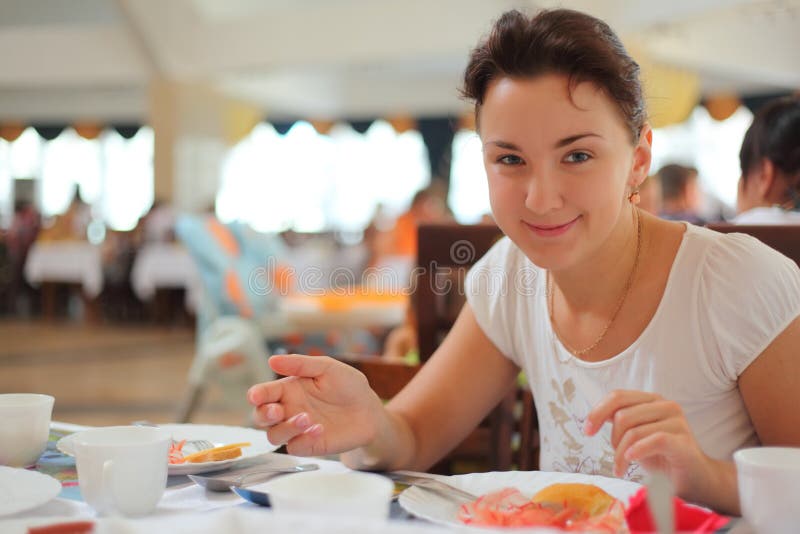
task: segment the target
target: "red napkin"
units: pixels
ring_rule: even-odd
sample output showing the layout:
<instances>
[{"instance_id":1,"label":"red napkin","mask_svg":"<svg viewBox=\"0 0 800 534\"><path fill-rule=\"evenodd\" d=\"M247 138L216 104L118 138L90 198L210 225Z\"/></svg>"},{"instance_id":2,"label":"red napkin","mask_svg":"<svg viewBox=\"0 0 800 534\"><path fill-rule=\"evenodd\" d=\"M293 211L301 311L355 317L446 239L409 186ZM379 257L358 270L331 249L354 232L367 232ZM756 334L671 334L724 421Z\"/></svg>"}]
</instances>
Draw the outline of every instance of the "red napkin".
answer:
<instances>
[{"instance_id":1,"label":"red napkin","mask_svg":"<svg viewBox=\"0 0 800 534\"><path fill-rule=\"evenodd\" d=\"M90 521L74 521L72 522L57 523L53 524L28 528L28 534L91 534L94 530L94 522Z\"/></svg>"},{"instance_id":2,"label":"red napkin","mask_svg":"<svg viewBox=\"0 0 800 534\"><path fill-rule=\"evenodd\" d=\"M707 509L691 505L676 496L673 500L674 507L675 531L683 533L709 533L714 532L727 524L730 519ZM626 518L631 534L642 534L656 532L656 525L647 502L647 487L642 487L630 500L626 512Z\"/></svg>"}]
</instances>

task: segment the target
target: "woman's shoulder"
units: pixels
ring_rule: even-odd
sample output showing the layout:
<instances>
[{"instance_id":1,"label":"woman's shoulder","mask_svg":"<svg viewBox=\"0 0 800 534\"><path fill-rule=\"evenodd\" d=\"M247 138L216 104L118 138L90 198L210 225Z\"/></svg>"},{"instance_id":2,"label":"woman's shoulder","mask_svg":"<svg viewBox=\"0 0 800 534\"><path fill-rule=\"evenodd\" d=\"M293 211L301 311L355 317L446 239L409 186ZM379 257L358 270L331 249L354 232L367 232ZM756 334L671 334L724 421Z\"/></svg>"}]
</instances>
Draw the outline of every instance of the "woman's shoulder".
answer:
<instances>
[{"instance_id":1,"label":"woman's shoulder","mask_svg":"<svg viewBox=\"0 0 800 534\"><path fill-rule=\"evenodd\" d=\"M742 233L722 233L706 228L688 225L687 230L687 255L692 256L684 265L695 270L699 276L701 290L712 291L716 290L743 295L752 295L761 291L780 292L789 286L796 287L800 279L800 270L795 262L752 236Z\"/></svg>"}]
</instances>

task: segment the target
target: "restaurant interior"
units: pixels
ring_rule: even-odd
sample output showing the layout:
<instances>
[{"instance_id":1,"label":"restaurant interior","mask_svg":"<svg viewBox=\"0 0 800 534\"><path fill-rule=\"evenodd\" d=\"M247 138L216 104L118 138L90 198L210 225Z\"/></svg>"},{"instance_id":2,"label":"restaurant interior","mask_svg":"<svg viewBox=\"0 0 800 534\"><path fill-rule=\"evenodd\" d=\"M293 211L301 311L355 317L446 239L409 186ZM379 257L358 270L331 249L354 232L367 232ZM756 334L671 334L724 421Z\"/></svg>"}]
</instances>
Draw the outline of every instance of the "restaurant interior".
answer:
<instances>
[{"instance_id":1,"label":"restaurant interior","mask_svg":"<svg viewBox=\"0 0 800 534\"><path fill-rule=\"evenodd\" d=\"M145 423L255 426L247 388L275 377L266 360L270 354L330 355L361 370L382 399L389 400L422 368L452 325L464 302L464 274L502 235L493 218L473 106L458 93L470 51L506 9L573 8L608 21L640 66L653 136L652 164L639 207L657 216L725 229L736 220L741 140L759 108L774 99L800 92L800 3L796 0L436 0L377 1L199 0L0 0L0 129L0 394L37 393L55 397L51 420L84 427ZM539 436L531 392L520 382L461 445L430 470L442 474L537 469ZM800 262L798 234L755 229L751 233Z\"/></svg>"}]
</instances>

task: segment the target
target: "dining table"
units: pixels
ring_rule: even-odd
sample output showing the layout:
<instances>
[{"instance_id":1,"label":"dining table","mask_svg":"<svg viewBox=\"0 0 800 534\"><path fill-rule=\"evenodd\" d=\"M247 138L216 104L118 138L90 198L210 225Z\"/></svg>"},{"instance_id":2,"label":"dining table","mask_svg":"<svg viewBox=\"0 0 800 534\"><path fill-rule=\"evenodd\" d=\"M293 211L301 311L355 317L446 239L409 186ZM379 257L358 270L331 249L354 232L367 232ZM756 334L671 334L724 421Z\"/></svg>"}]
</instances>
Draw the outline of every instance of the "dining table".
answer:
<instances>
[{"instance_id":1,"label":"dining table","mask_svg":"<svg viewBox=\"0 0 800 534\"><path fill-rule=\"evenodd\" d=\"M188 311L193 312L197 310L202 294L202 285L199 272L195 262L187 249L179 243L163 242L154 242L143 245L137 254L131 269L131 287L138 298L143 301L149 301L154 298L158 290L178 288L185 290L185 296L184 303Z\"/></svg>"},{"instance_id":2,"label":"dining table","mask_svg":"<svg viewBox=\"0 0 800 534\"><path fill-rule=\"evenodd\" d=\"M50 241L39 240L33 244L27 255L24 267L24 277L33 286L42 288L42 306L44 317L51 318L55 317L56 301L56 286L63 285L79 289L80 296L84 309L84 319L88 322L95 322L98 318L98 303L97 299L104 287L103 261L100 246L81 240L72 240Z\"/></svg>"},{"instance_id":3,"label":"dining table","mask_svg":"<svg viewBox=\"0 0 800 534\"><path fill-rule=\"evenodd\" d=\"M439 534L446 532L487 532L470 526L420 518L410 513L394 499L391 504L389 518L383 519L368 513L328 513L312 510L302 513L277 512L247 501L232 492L211 492L192 482L186 474L173 474L168 477L165 491L154 511L143 517L100 516L82 499L74 458L66 453L58 440L89 427L53 421L47 448L32 470L48 475L58 481L61 487L58 495L36 506L12 515L0 515L0 531L4 534L55 534L76 533L111 534L190 533L194 534L333 533ZM318 464L320 472L343 473L351 470L334 457L302 458L269 450L243 459L232 468L236 473L266 465L272 468L294 466L311 462ZM565 481L587 475L560 473L511 471L462 475L472 480L472 488L496 486L498 478L503 484L529 484L531 475ZM417 509L421 510L436 502L437 497L414 486L405 491L415 490L414 497L405 498L407 502L417 501ZM715 533L720 534L754 534L746 522L733 520ZM607 479L608 488L615 487L624 494L637 484L617 479ZM0 483L0 511L5 490ZM540 533L557 532L549 529L535 529ZM448 477L436 477L442 481L448 481Z\"/></svg>"},{"instance_id":4,"label":"dining table","mask_svg":"<svg viewBox=\"0 0 800 534\"><path fill-rule=\"evenodd\" d=\"M57 497L37 507L8 516L0 517L0 532L7 534L78 532L89 523L93 528L92 533L121 533L128 534L169 532L170 534L181 533L237 534L242 533L350 533L355 532L401 534L432 534L451 531L444 527L414 518L393 501L389 518L382 520L355 515L281 514L246 501L232 492L211 492L197 485L185 475L169 475L165 492L154 511L146 516L136 518L114 517L99 517L81 496L74 459L58 450L56 444L60 438L88 427L60 422L53 422L47 449L33 469L53 477L61 483L62 488ZM298 465L312 461L318 464L321 471L336 473L350 471L347 467L336 459L324 458L301 458L286 454L270 452L247 460L236 468L241 469L264 463L272 467ZM36 531L45 527L53 528Z\"/></svg>"}]
</instances>

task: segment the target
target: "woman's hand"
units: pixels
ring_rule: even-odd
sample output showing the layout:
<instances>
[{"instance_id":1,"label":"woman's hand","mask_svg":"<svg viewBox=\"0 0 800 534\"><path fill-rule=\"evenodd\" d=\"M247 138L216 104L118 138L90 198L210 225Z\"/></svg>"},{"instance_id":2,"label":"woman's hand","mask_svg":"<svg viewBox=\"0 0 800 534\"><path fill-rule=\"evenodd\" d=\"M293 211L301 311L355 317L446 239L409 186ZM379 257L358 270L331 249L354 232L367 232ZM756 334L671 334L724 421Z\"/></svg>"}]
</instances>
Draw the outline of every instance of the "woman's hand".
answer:
<instances>
[{"instance_id":1,"label":"woman's hand","mask_svg":"<svg viewBox=\"0 0 800 534\"><path fill-rule=\"evenodd\" d=\"M636 462L649 471L665 472L670 478L677 494L685 499L713 506L719 509L730 509L732 504L727 497L724 503L714 502L721 496L733 493L733 500L736 501L735 471L731 462L721 462L708 457L700 448L678 403L667 400L656 394L638 391L617 390L612 392L592 410L587 418L584 430L587 435L595 435L606 421L612 424L611 444L615 449L615 476L622 476L631 462Z\"/></svg>"},{"instance_id":2,"label":"woman's hand","mask_svg":"<svg viewBox=\"0 0 800 534\"><path fill-rule=\"evenodd\" d=\"M277 373L286 377L278 380L255 385L248 390L247 399L255 408L255 418L257 423L267 427L267 437L272 444L286 444L288 453L296 455L322 455L338 453L368 444L374 439L384 411L380 400L370 387L363 373L348 365L328 357L314 357L298 355L278 355L270 358L269 365Z\"/></svg>"}]
</instances>

